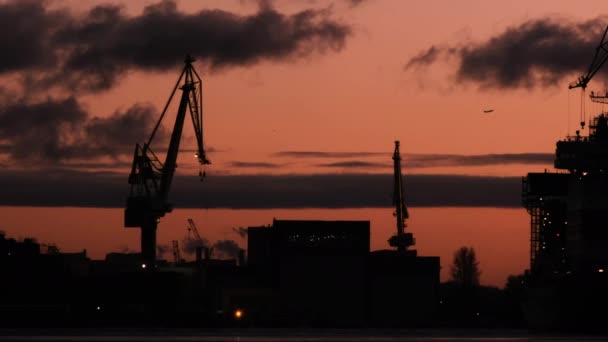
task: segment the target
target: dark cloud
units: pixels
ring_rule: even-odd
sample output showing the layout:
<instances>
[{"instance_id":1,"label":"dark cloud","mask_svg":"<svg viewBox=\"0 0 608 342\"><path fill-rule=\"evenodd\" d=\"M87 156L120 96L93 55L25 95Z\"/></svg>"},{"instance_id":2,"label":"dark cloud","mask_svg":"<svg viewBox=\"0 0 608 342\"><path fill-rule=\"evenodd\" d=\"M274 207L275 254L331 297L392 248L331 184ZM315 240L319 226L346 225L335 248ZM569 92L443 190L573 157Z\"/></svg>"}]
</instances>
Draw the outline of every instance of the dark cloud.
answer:
<instances>
[{"instance_id":1,"label":"dark cloud","mask_svg":"<svg viewBox=\"0 0 608 342\"><path fill-rule=\"evenodd\" d=\"M344 158L367 157L381 155L391 155L391 152L339 152L317 151L280 151L273 154L274 156L279 157L309 158Z\"/></svg>"},{"instance_id":2,"label":"dark cloud","mask_svg":"<svg viewBox=\"0 0 608 342\"><path fill-rule=\"evenodd\" d=\"M349 27L330 18L330 9L306 10L291 14L283 14L274 9L270 1L261 1L259 11L250 15L240 15L220 10L205 9L195 13L186 13L178 9L175 1L165 0L146 6L140 15L129 16L123 7L111 4L97 5L83 14L78 14L52 6L46 1L24 0L0 1L0 20L6 29L0 31L0 46L4 47L0 59L0 77L10 81L0 86L0 152L19 162L60 161L83 159L89 160L102 156L114 158L132 153L134 142L143 140L152 130L154 109L144 105L137 105L104 118L93 118L75 97L84 92L111 88L128 70L159 71L173 69L181 64L186 53L192 54L212 69L251 65L264 60L289 61L315 53L341 50L351 32ZM70 96L57 92L58 89L69 90ZM49 95L55 98L39 99Z\"/></svg>"},{"instance_id":3,"label":"dark cloud","mask_svg":"<svg viewBox=\"0 0 608 342\"><path fill-rule=\"evenodd\" d=\"M88 115L85 111L77 102L75 98L71 97L66 99L57 101L49 100L43 102L31 104L20 102L0 107L0 140L4 145L9 146L8 152L13 158L23 160L57 160L63 157L70 157L79 156L81 147L77 144L83 140L75 132L79 130L79 126L86 121Z\"/></svg>"},{"instance_id":4,"label":"dark cloud","mask_svg":"<svg viewBox=\"0 0 608 342\"><path fill-rule=\"evenodd\" d=\"M132 154L134 142L142 140L151 132L156 120L156 110L148 105L137 104L124 111L118 111L106 118L93 117L72 97L56 100L50 99L35 103L28 103L21 100L10 104L0 105L0 150L8 154L14 159L22 162L51 161L62 161L72 159L90 159L106 156L116 157L119 155ZM161 129L159 139L165 139L165 131Z\"/></svg>"},{"instance_id":5,"label":"dark cloud","mask_svg":"<svg viewBox=\"0 0 608 342\"><path fill-rule=\"evenodd\" d=\"M562 80L575 74L582 74L586 72L608 21L605 16L590 20L576 23L566 20L547 18L529 20L517 26L511 27L481 43L446 46L434 45L411 58L406 64L406 69L433 64L442 57L455 56L459 58L459 64L455 78L460 82L473 82L483 87L500 88L531 88L539 86L558 86ZM607 73L603 71L599 76L605 77Z\"/></svg>"},{"instance_id":6,"label":"dark cloud","mask_svg":"<svg viewBox=\"0 0 608 342\"><path fill-rule=\"evenodd\" d=\"M117 111L109 117L99 118L100 117L90 118L85 125L85 135L89 149L94 151L98 155L114 155L128 153L132 153L135 142L142 141L151 133L158 118L157 111L151 105L135 104L123 112ZM165 130L160 126L156 136L161 142L166 136Z\"/></svg>"},{"instance_id":7,"label":"dark cloud","mask_svg":"<svg viewBox=\"0 0 608 342\"><path fill-rule=\"evenodd\" d=\"M252 15L240 15L225 11L205 9L195 13L186 13L179 10L175 1L165 0L146 6L140 15L129 17L121 6L107 4L96 6L83 15L77 15L64 10L50 10L45 1L11 1L0 3L0 20L7 29L0 33L0 45L4 47L0 59L0 73L23 72L26 86L44 90L53 85L78 91L107 89L113 86L126 71L131 69L163 71L180 65L186 54L191 54L213 69L254 64L263 60L285 61L291 60L317 52L336 51L342 49L351 31L349 27L330 18L331 12L327 9L308 9L289 15L278 12L268 4Z\"/></svg>"},{"instance_id":8,"label":"dark cloud","mask_svg":"<svg viewBox=\"0 0 608 342\"><path fill-rule=\"evenodd\" d=\"M266 162L242 162L236 161L230 163L229 166L233 168L280 168L282 165Z\"/></svg>"},{"instance_id":9,"label":"dark cloud","mask_svg":"<svg viewBox=\"0 0 608 342\"><path fill-rule=\"evenodd\" d=\"M275 208L340 208L391 207L393 174L382 174L331 174L309 175L237 175L231 176L209 175L202 184L196 176L175 176L170 199L178 208L221 208L250 209ZM0 179L0 184L3 194L0 198L0 205L106 207L123 208L128 191L127 174L89 173L72 171L42 170L37 172L2 172ZM521 177L499 177L444 175L408 175L404 178L407 206L445 206L521 207Z\"/></svg>"},{"instance_id":10,"label":"dark cloud","mask_svg":"<svg viewBox=\"0 0 608 342\"><path fill-rule=\"evenodd\" d=\"M65 12L48 10L45 6L45 1L34 1L30 0L20 1L14 1L0 2L0 21L5 29L0 30L0 44L3 48L0 57L0 73L14 71L47 69L54 67L58 61L58 56L53 45L52 36L58 28L65 24L70 18Z\"/></svg>"}]
</instances>

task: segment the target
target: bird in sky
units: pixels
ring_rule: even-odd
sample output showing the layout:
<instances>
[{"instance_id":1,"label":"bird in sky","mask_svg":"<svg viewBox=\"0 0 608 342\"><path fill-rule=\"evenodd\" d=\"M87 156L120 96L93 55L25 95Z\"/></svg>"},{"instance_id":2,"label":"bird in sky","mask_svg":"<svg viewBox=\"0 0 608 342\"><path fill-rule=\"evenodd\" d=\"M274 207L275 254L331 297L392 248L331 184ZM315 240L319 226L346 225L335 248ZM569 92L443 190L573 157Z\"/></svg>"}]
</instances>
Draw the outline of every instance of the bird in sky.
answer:
<instances>
[{"instance_id":1,"label":"bird in sky","mask_svg":"<svg viewBox=\"0 0 608 342\"><path fill-rule=\"evenodd\" d=\"M493 109L488 109L490 110L484 110L484 113L490 113L494 111Z\"/></svg>"}]
</instances>

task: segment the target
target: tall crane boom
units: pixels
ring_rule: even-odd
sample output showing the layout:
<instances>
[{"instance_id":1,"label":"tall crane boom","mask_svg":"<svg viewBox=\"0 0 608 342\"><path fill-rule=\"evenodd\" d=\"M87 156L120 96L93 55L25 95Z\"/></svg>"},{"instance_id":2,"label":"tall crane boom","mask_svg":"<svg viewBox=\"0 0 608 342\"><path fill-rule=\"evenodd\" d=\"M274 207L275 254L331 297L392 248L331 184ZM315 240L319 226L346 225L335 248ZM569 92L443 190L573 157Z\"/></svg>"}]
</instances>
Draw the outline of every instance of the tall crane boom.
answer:
<instances>
[{"instance_id":1,"label":"tall crane boom","mask_svg":"<svg viewBox=\"0 0 608 342\"><path fill-rule=\"evenodd\" d=\"M204 152L202 122L202 81L198 74L192 66L193 58L188 55L185 60L185 65L166 104L160 117L149 139L143 146L136 144L131 171L128 181L131 186L130 193L127 199L124 220L125 227L141 227L141 251L144 261L153 267L156 257L156 231L158 223L165 214L172 211L172 206L168 200L171 185L177 164L176 163L187 109L191 116L198 148L196 156L201 165L211 164ZM150 146L178 88L182 90L182 94L164 163L157 158Z\"/></svg>"},{"instance_id":2,"label":"tall crane boom","mask_svg":"<svg viewBox=\"0 0 608 342\"><path fill-rule=\"evenodd\" d=\"M204 250L205 255L205 259L209 259L213 251L213 247L209 246L208 241L204 239L200 236L199 232L192 218L188 218L188 225L189 223L188 230L189 232L193 232L195 239L197 242L197 246L195 247L195 251L198 259L201 255Z\"/></svg>"},{"instance_id":3,"label":"tall crane boom","mask_svg":"<svg viewBox=\"0 0 608 342\"><path fill-rule=\"evenodd\" d=\"M586 75L583 75L569 85L569 89L580 87L584 90L589 82L598 71L601 67L608 59L608 41L606 40L606 36L608 32L608 25L605 30L601 40L597 48L592 62L590 66Z\"/></svg>"},{"instance_id":4,"label":"tall crane boom","mask_svg":"<svg viewBox=\"0 0 608 342\"><path fill-rule=\"evenodd\" d=\"M189 218L188 221L189 225L188 229L194 233L196 240L200 243L204 243L204 241L200 235L196 226L193 220L194 219Z\"/></svg>"},{"instance_id":5,"label":"tall crane boom","mask_svg":"<svg viewBox=\"0 0 608 342\"><path fill-rule=\"evenodd\" d=\"M389 246L396 247L398 252L404 253L408 252L409 247L415 244L415 240L411 233L405 233L405 229L407 226L405 222L409 217L409 214L404 202L403 185L401 170L401 158L399 148L400 144L399 141L395 141L395 148L393 156L394 166L394 177L393 200L393 205L395 206L395 210L394 214L396 218L397 234L389 239Z\"/></svg>"}]
</instances>

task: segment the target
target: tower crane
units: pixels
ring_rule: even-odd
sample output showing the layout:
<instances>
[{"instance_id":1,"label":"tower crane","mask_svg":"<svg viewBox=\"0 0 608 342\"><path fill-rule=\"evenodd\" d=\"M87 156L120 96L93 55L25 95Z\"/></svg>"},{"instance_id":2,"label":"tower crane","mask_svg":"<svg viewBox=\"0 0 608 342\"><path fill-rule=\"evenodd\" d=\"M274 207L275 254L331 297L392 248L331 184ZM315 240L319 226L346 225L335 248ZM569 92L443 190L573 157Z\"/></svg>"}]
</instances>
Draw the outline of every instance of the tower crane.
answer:
<instances>
[{"instance_id":1,"label":"tower crane","mask_svg":"<svg viewBox=\"0 0 608 342\"><path fill-rule=\"evenodd\" d=\"M200 235L196 226L194 222L190 217L188 220L188 231L193 233L195 238L198 243L198 245L196 248L196 253L199 257L203 248L204 250L205 248L205 258L209 259L209 257L212 252L212 248L208 246L208 244Z\"/></svg>"},{"instance_id":2,"label":"tower crane","mask_svg":"<svg viewBox=\"0 0 608 342\"><path fill-rule=\"evenodd\" d=\"M569 89L580 87L582 89L581 100L581 119L580 123L582 128L584 128L585 122L584 95L588 83L594 76L608 59L608 40L606 40L606 36L608 32L608 26L607 26L597 47L593 60L588 69L587 74L579 76L577 80L569 84Z\"/></svg>"},{"instance_id":3,"label":"tower crane","mask_svg":"<svg viewBox=\"0 0 608 342\"><path fill-rule=\"evenodd\" d=\"M206 157L203 144L202 109L202 81L192 64L194 60L191 56L186 56L185 65L166 104L160 117L154 128L150 137L143 145L136 144L134 154L131 172L128 179L130 186L130 192L127 198L124 219L124 227L139 227L141 231L141 251L144 262L153 268L156 260L156 230L161 217L172 211L172 206L169 202L169 194L176 167L176 163L186 112L189 111L191 116L198 148L196 156L202 166L211 163ZM150 148L154 137L179 86L182 93L174 125L164 163L163 164Z\"/></svg>"},{"instance_id":4,"label":"tower crane","mask_svg":"<svg viewBox=\"0 0 608 342\"><path fill-rule=\"evenodd\" d=\"M398 252L405 254L409 252L411 254L415 254L415 251L408 251L409 247L415 244L415 240L412 233L405 233L405 229L407 226L405 221L410 217L404 201L403 184L401 170L401 158L399 149L400 145L400 141L395 141L395 150L392 158L394 162L394 178L393 201L395 208L394 216L396 217L397 234L391 237L388 241L391 247L396 247Z\"/></svg>"}]
</instances>

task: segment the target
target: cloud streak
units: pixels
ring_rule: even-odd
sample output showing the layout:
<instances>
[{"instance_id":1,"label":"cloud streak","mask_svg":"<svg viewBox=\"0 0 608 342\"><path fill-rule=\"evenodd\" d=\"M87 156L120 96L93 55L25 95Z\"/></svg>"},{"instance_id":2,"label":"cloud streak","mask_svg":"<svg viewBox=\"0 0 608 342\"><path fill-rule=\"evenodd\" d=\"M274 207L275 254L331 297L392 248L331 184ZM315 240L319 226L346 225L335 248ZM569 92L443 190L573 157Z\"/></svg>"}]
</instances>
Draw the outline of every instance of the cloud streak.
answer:
<instances>
[{"instance_id":1,"label":"cloud streak","mask_svg":"<svg viewBox=\"0 0 608 342\"><path fill-rule=\"evenodd\" d=\"M392 163L379 163L375 162L357 161L345 161L343 162L336 162L332 163L318 164L317 166L328 168L371 168L369 169L377 168L381 168L392 167Z\"/></svg>"},{"instance_id":2,"label":"cloud streak","mask_svg":"<svg viewBox=\"0 0 608 342\"><path fill-rule=\"evenodd\" d=\"M382 155L390 155L390 153L382 152L348 152L314 151L280 151L273 154L273 156L278 157L305 158L345 158L368 157Z\"/></svg>"},{"instance_id":3,"label":"cloud streak","mask_svg":"<svg viewBox=\"0 0 608 342\"><path fill-rule=\"evenodd\" d=\"M265 162L245 162L235 161L228 164L232 168L266 168L271 169L278 168L282 167L282 165L273 163Z\"/></svg>"},{"instance_id":4,"label":"cloud streak","mask_svg":"<svg viewBox=\"0 0 608 342\"><path fill-rule=\"evenodd\" d=\"M519 153L517 154L496 154L474 155L435 154L414 154L405 156L402 163L407 168L419 168L449 166L477 166L500 165L513 164L552 165L555 158L555 154L543 153Z\"/></svg>"},{"instance_id":5,"label":"cloud streak","mask_svg":"<svg viewBox=\"0 0 608 342\"><path fill-rule=\"evenodd\" d=\"M175 176L170 200L179 208L223 208L246 209L291 208L343 208L390 207L392 202L392 173L382 174L331 174L309 175L254 175L214 176L201 183L197 177ZM87 173L83 172L42 170L38 172L4 172L0 178L0 187L4 190L0 200L0 205L106 207L123 208L128 190L126 182L127 176L108 173ZM407 175L405 179L406 205L427 207L448 206L520 207L521 177L500 177L441 175Z\"/></svg>"},{"instance_id":6,"label":"cloud streak","mask_svg":"<svg viewBox=\"0 0 608 342\"><path fill-rule=\"evenodd\" d=\"M406 70L429 66L451 57L457 57L459 61L455 78L457 82L471 82L481 87L498 88L529 88L551 86L556 86L566 77L586 72L607 22L606 17L600 17L586 21L579 22L547 17L527 21L517 26L508 27L505 31L479 43L447 45L433 45L408 60L405 66ZM599 77L606 77L607 72L603 71Z\"/></svg>"},{"instance_id":7,"label":"cloud streak","mask_svg":"<svg viewBox=\"0 0 608 342\"><path fill-rule=\"evenodd\" d=\"M466 155L450 154L402 154L402 164L407 169L431 168L436 167L457 167L478 166L501 165L516 164L539 165L552 165L555 158L555 154L543 153L504 153L502 154ZM315 166L326 168L368 169L392 167L392 161L389 159L392 153L382 152L338 152L316 151L305 151L301 152L293 151L276 152L273 156L280 157L290 157L308 159L317 159L368 158L368 160L357 159L316 164ZM384 156L387 161L385 162L372 161L371 159L378 156Z\"/></svg>"}]
</instances>

